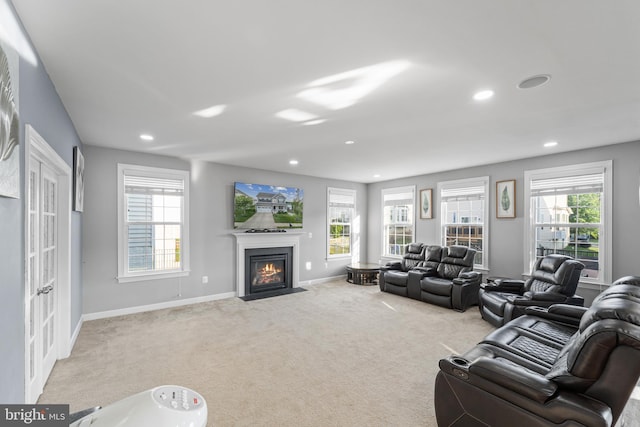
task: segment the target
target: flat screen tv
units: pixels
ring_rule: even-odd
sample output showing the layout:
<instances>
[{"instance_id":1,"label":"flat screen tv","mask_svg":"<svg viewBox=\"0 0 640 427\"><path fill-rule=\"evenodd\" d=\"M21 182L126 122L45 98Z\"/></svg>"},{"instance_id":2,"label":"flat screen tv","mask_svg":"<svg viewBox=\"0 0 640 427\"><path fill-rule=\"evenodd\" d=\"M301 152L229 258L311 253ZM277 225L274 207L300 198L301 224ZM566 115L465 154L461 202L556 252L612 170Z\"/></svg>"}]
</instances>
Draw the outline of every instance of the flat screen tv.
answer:
<instances>
[{"instance_id":1,"label":"flat screen tv","mask_svg":"<svg viewBox=\"0 0 640 427\"><path fill-rule=\"evenodd\" d=\"M262 230L278 230L303 227L303 190L299 188L235 182L234 187L234 229Z\"/></svg>"}]
</instances>

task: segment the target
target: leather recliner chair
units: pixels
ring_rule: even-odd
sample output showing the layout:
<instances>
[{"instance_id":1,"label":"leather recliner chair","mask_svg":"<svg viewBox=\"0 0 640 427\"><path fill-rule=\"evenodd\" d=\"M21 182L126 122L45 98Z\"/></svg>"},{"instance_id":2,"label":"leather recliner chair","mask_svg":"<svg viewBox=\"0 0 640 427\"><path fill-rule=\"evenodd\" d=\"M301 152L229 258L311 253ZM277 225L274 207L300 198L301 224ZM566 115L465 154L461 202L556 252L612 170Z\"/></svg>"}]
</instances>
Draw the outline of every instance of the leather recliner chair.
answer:
<instances>
[{"instance_id":1,"label":"leather recliner chair","mask_svg":"<svg viewBox=\"0 0 640 427\"><path fill-rule=\"evenodd\" d=\"M535 306L548 307L553 304L568 304L580 306L584 305L584 299L575 293L584 265L570 257L556 254L537 259L530 277L527 281L512 279L498 279L492 284L482 284L479 293L479 307L482 318L493 325L498 327L513 319L522 315L528 306Z\"/></svg>"},{"instance_id":2,"label":"leather recliner chair","mask_svg":"<svg viewBox=\"0 0 640 427\"><path fill-rule=\"evenodd\" d=\"M406 246L404 255L401 261L391 262L380 268L378 283L381 291L390 292L402 296L408 296L407 286L408 280L408 273L411 269L422 265L425 259L425 246L421 243L411 243Z\"/></svg>"},{"instance_id":3,"label":"leather recliner chair","mask_svg":"<svg viewBox=\"0 0 640 427\"><path fill-rule=\"evenodd\" d=\"M462 355L440 359L440 370L436 377L434 394L436 415L438 426L499 427L557 426L613 426L619 418L640 376L640 277L628 276L618 280L595 298L590 308L561 304L548 307L527 307L525 315L511 321L488 335L476 346Z\"/></svg>"},{"instance_id":4,"label":"leather recliner chair","mask_svg":"<svg viewBox=\"0 0 640 427\"><path fill-rule=\"evenodd\" d=\"M465 246L450 246L446 247L428 246L426 252L424 266L416 268L409 272L409 297L460 311L465 311L467 307L478 303L478 293L482 277L480 273L473 271L474 261L476 250Z\"/></svg>"}]
</instances>

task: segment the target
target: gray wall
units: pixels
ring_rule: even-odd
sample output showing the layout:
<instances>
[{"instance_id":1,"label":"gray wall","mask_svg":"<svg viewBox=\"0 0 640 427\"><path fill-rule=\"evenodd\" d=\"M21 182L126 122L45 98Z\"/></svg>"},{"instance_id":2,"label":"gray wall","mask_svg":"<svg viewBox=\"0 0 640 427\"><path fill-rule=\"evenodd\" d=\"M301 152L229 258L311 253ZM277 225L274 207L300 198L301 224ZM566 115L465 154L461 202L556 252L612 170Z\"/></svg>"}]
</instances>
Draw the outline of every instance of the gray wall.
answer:
<instances>
[{"instance_id":1,"label":"gray wall","mask_svg":"<svg viewBox=\"0 0 640 427\"><path fill-rule=\"evenodd\" d=\"M24 399L24 256L24 182L25 170L24 165L25 125L30 124L68 164L72 166L73 146L82 146L72 122L39 58L36 66L20 58L19 67L18 89L20 121L21 194L20 200L0 198L0 281L0 361L0 393L2 403L21 403ZM71 238L71 313L72 333L80 320L82 312L81 226L82 218L79 213L72 213ZM7 4L10 10L15 12L11 3L4 0L0 0Z\"/></svg>"},{"instance_id":2,"label":"gray wall","mask_svg":"<svg viewBox=\"0 0 640 427\"><path fill-rule=\"evenodd\" d=\"M357 190L357 210L362 222L362 230L366 230L367 185L316 178L306 176L230 166L198 161L191 163L175 158L89 146L85 146L85 213L83 233L84 269L84 313L93 313L231 292L235 292L235 239L233 235L233 183L237 181L298 187L304 189L304 232L300 246L300 281L307 281L345 274L345 267L352 259L326 260L326 210L327 187L349 188ZM190 235L191 273L188 277L126 283L117 283L117 251L116 176L118 163L124 163L187 170L191 172ZM360 244L361 252L367 248L363 232ZM209 283L203 285L201 277L209 276ZM311 271L305 268L307 262L311 263ZM366 261L366 252L360 258Z\"/></svg>"},{"instance_id":3,"label":"gray wall","mask_svg":"<svg viewBox=\"0 0 640 427\"><path fill-rule=\"evenodd\" d=\"M435 190L438 182L484 176L490 176L489 223L489 244L490 276L520 277L524 268L524 171L613 159L613 266L612 274L613 280L626 275L640 275L637 256L640 252L640 228L637 221L640 216L639 188L640 174L640 141L550 155L514 161L377 183L369 186L369 203L367 212L369 217L368 240L368 253L372 259L380 259L382 241L381 230L381 189L414 184L417 189L434 188L434 206L440 206ZM517 214L515 219L495 219L495 183L500 180L516 179L516 201ZM439 207L434 212L434 219L425 220L416 219L416 241L438 245L438 225ZM581 292L589 302L596 293L582 288ZM428 162L428 151L424 160Z\"/></svg>"}]
</instances>

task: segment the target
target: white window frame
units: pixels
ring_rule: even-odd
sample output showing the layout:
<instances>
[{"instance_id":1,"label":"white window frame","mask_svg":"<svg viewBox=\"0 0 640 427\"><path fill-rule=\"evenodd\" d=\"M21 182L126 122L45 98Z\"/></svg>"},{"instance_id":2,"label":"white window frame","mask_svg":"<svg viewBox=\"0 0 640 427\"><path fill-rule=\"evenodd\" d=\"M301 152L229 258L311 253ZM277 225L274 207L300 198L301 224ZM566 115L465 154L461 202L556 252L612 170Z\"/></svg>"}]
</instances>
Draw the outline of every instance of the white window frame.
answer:
<instances>
[{"instance_id":1,"label":"white window frame","mask_svg":"<svg viewBox=\"0 0 640 427\"><path fill-rule=\"evenodd\" d=\"M489 271L489 252L489 226L490 224L489 209L490 202L489 197L489 184L490 180L489 176L479 177L439 182L437 184L437 194L439 201L440 208L439 223L439 240L442 246L446 246L446 238L444 230L446 223L446 217L443 204L442 191L447 190L462 188L483 186L484 190L484 207L483 211L484 219L482 223L482 264L474 264L474 269L481 271Z\"/></svg>"},{"instance_id":2,"label":"white window frame","mask_svg":"<svg viewBox=\"0 0 640 427\"><path fill-rule=\"evenodd\" d=\"M118 226L118 282L122 283L189 276L189 253L189 193L190 175L188 171L118 163L117 168L117 204ZM128 259L126 217L127 219L124 179L125 175L132 175L171 179L181 179L184 183L182 222L182 233L180 245L181 269L164 272L159 271L131 273L127 271Z\"/></svg>"},{"instance_id":3,"label":"white window frame","mask_svg":"<svg viewBox=\"0 0 640 427\"><path fill-rule=\"evenodd\" d=\"M588 289L601 290L603 285L610 284L612 279L612 254L613 184L612 180L613 162L609 160L549 168L525 171L524 176L525 237L524 242L524 276L529 275L534 264L536 255L534 234L535 230L535 221L533 221L534 209L531 202L531 180L548 179L569 176L575 176L593 173L603 173L604 180L602 200L601 221L604 238L599 241L599 259L601 275L599 279L583 277L580 280L580 286Z\"/></svg>"},{"instance_id":4,"label":"white window frame","mask_svg":"<svg viewBox=\"0 0 640 427\"><path fill-rule=\"evenodd\" d=\"M381 233L382 237L381 242L381 258L401 259L403 254L390 254L386 253L387 243L385 233L385 195L409 192L412 192L412 206L409 213L407 211L407 225L410 225L413 243L416 241L415 225L416 213L416 186L408 186L389 188L381 190Z\"/></svg>"},{"instance_id":5,"label":"white window frame","mask_svg":"<svg viewBox=\"0 0 640 427\"><path fill-rule=\"evenodd\" d=\"M357 193L356 190L350 189L328 187L327 192L327 223L326 244L327 242L326 251L327 259L346 258L351 258L354 251L355 228L356 200ZM350 232L349 236L350 244L349 252L342 254L330 254L330 249L331 227L335 223L332 223L331 210L331 195L341 195L351 197L353 201L353 205L349 208L351 211L349 226ZM343 225L348 223L339 223Z\"/></svg>"}]
</instances>

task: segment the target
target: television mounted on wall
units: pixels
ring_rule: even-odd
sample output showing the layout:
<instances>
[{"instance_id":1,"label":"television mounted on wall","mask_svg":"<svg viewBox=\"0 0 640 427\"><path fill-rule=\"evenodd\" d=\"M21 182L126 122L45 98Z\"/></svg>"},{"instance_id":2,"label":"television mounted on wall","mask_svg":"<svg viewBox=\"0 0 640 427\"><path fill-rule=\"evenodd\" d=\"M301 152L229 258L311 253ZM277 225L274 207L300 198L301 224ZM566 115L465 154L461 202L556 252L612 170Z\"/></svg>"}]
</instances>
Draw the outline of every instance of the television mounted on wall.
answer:
<instances>
[{"instance_id":1,"label":"television mounted on wall","mask_svg":"<svg viewBox=\"0 0 640 427\"><path fill-rule=\"evenodd\" d=\"M252 230L280 230L303 227L303 190L295 187L288 187L260 184L254 184L239 182L234 182L234 228Z\"/></svg>"}]
</instances>

